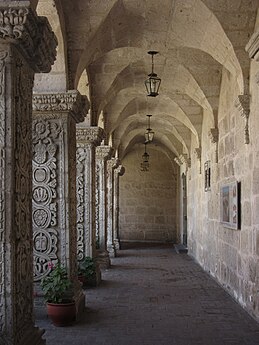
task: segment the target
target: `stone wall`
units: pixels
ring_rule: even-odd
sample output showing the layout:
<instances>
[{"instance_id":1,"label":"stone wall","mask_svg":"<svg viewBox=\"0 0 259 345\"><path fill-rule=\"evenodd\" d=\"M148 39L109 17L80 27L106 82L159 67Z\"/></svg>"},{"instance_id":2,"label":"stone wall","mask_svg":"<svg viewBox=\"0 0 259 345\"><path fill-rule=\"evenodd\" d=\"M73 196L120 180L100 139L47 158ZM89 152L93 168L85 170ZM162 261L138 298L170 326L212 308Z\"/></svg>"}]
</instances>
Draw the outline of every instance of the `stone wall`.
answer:
<instances>
[{"instance_id":1,"label":"stone wall","mask_svg":"<svg viewBox=\"0 0 259 345\"><path fill-rule=\"evenodd\" d=\"M259 127L258 108L259 104L258 95L258 87L256 75L259 70L259 63L252 61L251 65L250 88L251 99L249 125L250 133L250 143L245 145L245 134L244 136L245 119L240 115L240 111L235 106L235 102L240 93L236 80L227 70L223 69L218 117L219 138L218 147L218 162L216 162L215 155L216 144L210 142L208 135L211 125L204 113L202 143L202 170L200 175L194 163L195 159L192 153L192 166L188 173L188 242L189 252L201 265L207 271L254 317L259 320L259 219L258 215L259 197L259 141L258 135ZM220 186L232 181L239 181L241 186L241 225L239 230L230 229L220 222ZM204 163L207 159L211 161L211 190L206 193L204 189ZM193 143L192 151L196 148Z\"/></svg>"},{"instance_id":2,"label":"stone wall","mask_svg":"<svg viewBox=\"0 0 259 345\"><path fill-rule=\"evenodd\" d=\"M150 168L148 172L144 172L140 171L140 165L143 147L128 154L121 164L125 167L125 172L124 176L120 177L120 212L119 235L121 240L144 241L171 241L175 242L177 237L177 226L178 222L177 215L177 180L175 171L176 167L170 161L162 152L150 149L148 145L148 152L150 155Z\"/></svg>"}]
</instances>

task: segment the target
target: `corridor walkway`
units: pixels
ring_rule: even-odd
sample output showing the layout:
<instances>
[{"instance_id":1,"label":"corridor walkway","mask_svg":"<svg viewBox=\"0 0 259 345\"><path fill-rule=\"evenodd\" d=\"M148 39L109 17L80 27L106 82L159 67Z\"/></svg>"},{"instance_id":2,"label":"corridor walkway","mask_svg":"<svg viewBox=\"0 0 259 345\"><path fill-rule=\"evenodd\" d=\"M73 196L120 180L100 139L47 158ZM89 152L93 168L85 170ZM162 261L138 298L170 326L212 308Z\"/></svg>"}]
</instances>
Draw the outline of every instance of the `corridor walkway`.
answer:
<instances>
[{"instance_id":1,"label":"corridor walkway","mask_svg":"<svg viewBox=\"0 0 259 345\"><path fill-rule=\"evenodd\" d=\"M44 309L37 308L37 324L41 327L46 329L45 337L48 345L175 345L259 345L259 325L241 308L189 257L185 254L176 254L170 246L158 246L133 248L129 246L120 251L118 257L112 260L112 268L103 272L103 281L100 287L86 290L86 311L82 320L72 327L66 328L55 328L46 318Z\"/></svg>"}]
</instances>

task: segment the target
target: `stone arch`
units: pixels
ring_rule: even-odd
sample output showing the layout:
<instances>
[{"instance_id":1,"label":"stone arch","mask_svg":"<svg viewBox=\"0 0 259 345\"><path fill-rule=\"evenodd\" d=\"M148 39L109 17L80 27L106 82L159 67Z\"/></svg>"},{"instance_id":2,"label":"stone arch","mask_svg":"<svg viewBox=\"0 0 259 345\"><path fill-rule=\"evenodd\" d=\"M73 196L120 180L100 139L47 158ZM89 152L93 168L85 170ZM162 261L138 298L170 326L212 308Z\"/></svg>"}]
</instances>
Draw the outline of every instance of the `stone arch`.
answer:
<instances>
[{"instance_id":1,"label":"stone arch","mask_svg":"<svg viewBox=\"0 0 259 345\"><path fill-rule=\"evenodd\" d=\"M38 14L38 15L47 17L52 28L52 29L56 36L58 41L57 52L56 60L50 72L46 74L35 74L34 87L34 91L39 93L42 92L64 92L68 90L68 71L66 51L66 45L65 22L61 2L60 0L55 0L54 2L51 0L37 0L39 1L34 1L32 5L34 6Z\"/></svg>"}]
</instances>

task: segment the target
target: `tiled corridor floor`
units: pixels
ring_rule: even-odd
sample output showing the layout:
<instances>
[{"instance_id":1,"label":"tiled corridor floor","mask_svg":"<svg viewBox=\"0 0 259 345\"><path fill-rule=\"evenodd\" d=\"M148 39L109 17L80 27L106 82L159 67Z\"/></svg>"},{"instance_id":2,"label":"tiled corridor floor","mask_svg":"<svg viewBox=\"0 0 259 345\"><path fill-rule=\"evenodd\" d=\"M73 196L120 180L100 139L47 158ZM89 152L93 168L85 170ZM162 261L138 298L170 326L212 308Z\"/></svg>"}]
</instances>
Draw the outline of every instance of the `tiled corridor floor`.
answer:
<instances>
[{"instance_id":1,"label":"tiled corridor floor","mask_svg":"<svg viewBox=\"0 0 259 345\"><path fill-rule=\"evenodd\" d=\"M130 246L120 251L118 257L112 260L112 268L103 272L103 281L99 287L86 290L86 311L81 321L69 328L59 328L52 326L46 317L44 308L37 308L37 324L41 327L46 329L45 337L48 345L175 345L226 345L259 345L259 325L241 308L186 254L176 254L172 247L167 246L139 247L135 249Z\"/></svg>"}]
</instances>

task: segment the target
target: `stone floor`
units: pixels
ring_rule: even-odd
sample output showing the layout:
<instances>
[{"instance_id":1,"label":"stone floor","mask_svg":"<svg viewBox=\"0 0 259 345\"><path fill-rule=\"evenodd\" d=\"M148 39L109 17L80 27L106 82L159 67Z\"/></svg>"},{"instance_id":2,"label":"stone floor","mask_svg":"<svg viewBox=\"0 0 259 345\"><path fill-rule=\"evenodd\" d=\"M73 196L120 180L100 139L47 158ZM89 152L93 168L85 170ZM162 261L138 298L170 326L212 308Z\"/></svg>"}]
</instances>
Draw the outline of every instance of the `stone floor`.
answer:
<instances>
[{"instance_id":1,"label":"stone floor","mask_svg":"<svg viewBox=\"0 0 259 345\"><path fill-rule=\"evenodd\" d=\"M159 245L150 247L142 246L135 248L126 245L119 253L118 257L112 260L112 268L103 272L103 280L99 288L86 289L86 310L82 320L72 327L64 328L59 328L52 326L45 314L45 309L38 307L36 311L37 323L40 327L46 329L45 337L48 345L158 345L215 345L259 345L259 325L241 308L186 254L176 254L172 247Z\"/></svg>"}]
</instances>

